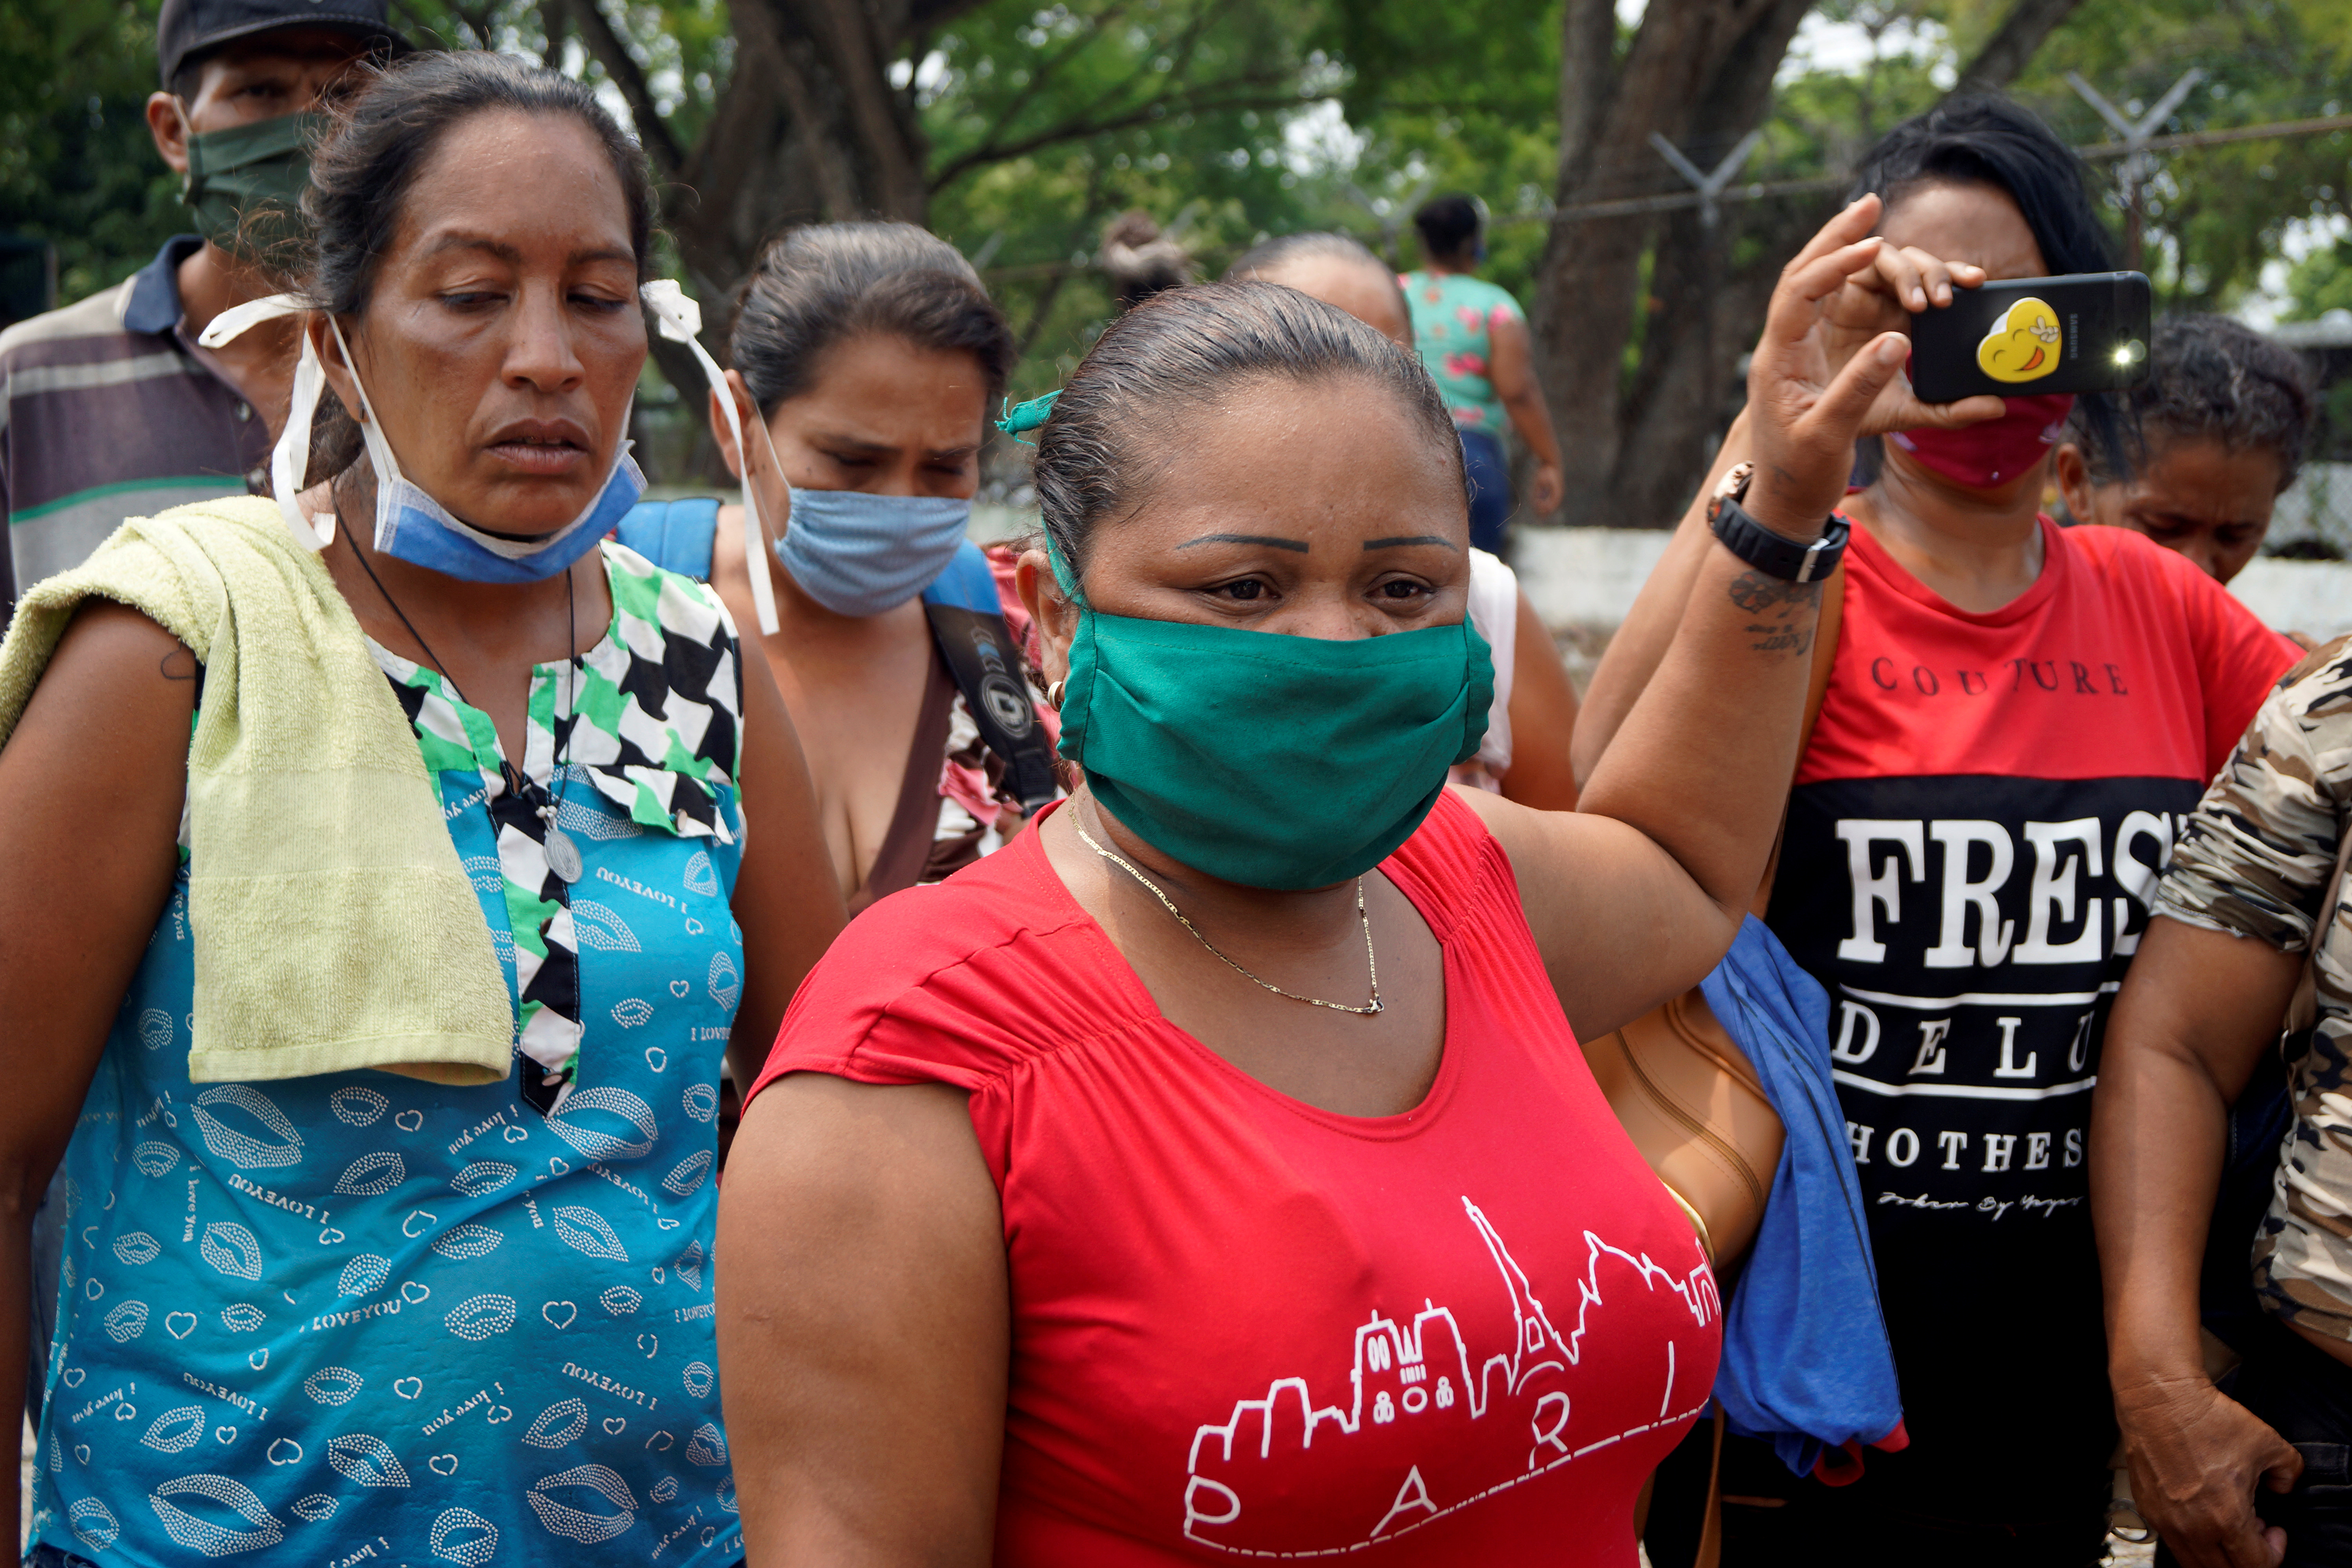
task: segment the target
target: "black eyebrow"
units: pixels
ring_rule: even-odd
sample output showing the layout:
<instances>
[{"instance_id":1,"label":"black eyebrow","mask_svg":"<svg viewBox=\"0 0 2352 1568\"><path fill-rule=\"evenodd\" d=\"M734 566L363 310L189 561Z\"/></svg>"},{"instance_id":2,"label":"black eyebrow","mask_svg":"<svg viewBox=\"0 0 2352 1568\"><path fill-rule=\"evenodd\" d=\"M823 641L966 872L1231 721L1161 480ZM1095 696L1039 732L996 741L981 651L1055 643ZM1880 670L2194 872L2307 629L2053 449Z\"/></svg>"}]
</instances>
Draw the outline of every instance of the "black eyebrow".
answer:
<instances>
[{"instance_id":1,"label":"black eyebrow","mask_svg":"<svg viewBox=\"0 0 2352 1568\"><path fill-rule=\"evenodd\" d=\"M1366 551L1388 548L1419 545L1435 545L1459 550L1452 542L1440 536L1423 535L1389 537L1364 542L1362 548Z\"/></svg>"},{"instance_id":2,"label":"black eyebrow","mask_svg":"<svg viewBox=\"0 0 2352 1568\"><path fill-rule=\"evenodd\" d=\"M516 245L489 237L454 232L439 238L424 253L429 256L459 250L472 250L483 252L510 265L520 266L523 261L522 252ZM572 253L566 259L566 266L577 267L593 263L619 262L635 265L634 252L617 247L600 247Z\"/></svg>"},{"instance_id":3,"label":"black eyebrow","mask_svg":"<svg viewBox=\"0 0 2352 1568\"><path fill-rule=\"evenodd\" d=\"M1214 542L1268 546L1306 553L1310 551L1307 542L1274 536L1232 533L1218 533L1201 536L1179 545L1178 549L1187 549L1198 544Z\"/></svg>"}]
</instances>

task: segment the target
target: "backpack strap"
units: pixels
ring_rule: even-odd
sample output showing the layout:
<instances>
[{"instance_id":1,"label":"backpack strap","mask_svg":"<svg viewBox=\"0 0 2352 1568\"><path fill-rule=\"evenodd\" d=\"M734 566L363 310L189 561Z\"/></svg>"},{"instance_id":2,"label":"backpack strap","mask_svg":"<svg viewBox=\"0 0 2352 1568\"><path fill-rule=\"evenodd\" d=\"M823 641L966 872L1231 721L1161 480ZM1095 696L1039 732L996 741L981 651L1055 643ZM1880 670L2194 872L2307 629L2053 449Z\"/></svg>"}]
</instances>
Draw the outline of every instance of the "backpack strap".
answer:
<instances>
[{"instance_id":1,"label":"backpack strap","mask_svg":"<svg viewBox=\"0 0 2352 1568\"><path fill-rule=\"evenodd\" d=\"M619 542L660 568L707 582L710 576L720 502L716 498L688 498L667 501L640 501L625 514L614 531Z\"/></svg>"},{"instance_id":2,"label":"backpack strap","mask_svg":"<svg viewBox=\"0 0 2352 1568\"><path fill-rule=\"evenodd\" d=\"M1019 653L1003 616L996 577L982 547L967 540L943 573L921 595L938 647L986 745L1006 763L1006 778L1025 816L1055 799L1057 792L1051 756L1018 664Z\"/></svg>"}]
</instances>

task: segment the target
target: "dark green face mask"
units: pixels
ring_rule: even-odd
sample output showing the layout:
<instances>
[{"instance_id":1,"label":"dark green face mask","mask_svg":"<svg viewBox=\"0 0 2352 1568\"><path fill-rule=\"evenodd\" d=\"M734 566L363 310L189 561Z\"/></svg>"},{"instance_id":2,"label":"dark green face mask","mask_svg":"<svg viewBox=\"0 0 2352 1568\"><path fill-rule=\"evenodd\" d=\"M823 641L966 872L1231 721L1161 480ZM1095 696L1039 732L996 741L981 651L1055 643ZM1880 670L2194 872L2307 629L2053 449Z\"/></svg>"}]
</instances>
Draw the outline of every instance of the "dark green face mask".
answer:
<instances>
[{"instance_id":1,"label":"dark green face mask","mask_svg":"<svg viewBox=\"0 0 2352 1568\"><path fill-rule=\"evenodd\" d=\"M1084 768L1089 787L1111 814L1157 848L1199 871L1245 886L1296 891L1341 883L1376 867L1421 826L1454 763L1475 755L1486 728L1494 679L1489 647L1469 622L1344 641L1276 635L1229 627L1108 616L1082 610L1061 715L1060 753Z\"/></svg>"},{"instance_id":2,"label":"dark green face mask","mask_svg":"<svg viewBox=\"0 0 2352 1568\"><path fill-rule=\"evenodd\" d=\"M188 141L189 167L183 194L205 238L222 248L246 257L263 257L298 234L299 199L310 178L309 151L326 117L314 111L278 117L226 130L195 133Z\"/></svg>"}]
</instances>

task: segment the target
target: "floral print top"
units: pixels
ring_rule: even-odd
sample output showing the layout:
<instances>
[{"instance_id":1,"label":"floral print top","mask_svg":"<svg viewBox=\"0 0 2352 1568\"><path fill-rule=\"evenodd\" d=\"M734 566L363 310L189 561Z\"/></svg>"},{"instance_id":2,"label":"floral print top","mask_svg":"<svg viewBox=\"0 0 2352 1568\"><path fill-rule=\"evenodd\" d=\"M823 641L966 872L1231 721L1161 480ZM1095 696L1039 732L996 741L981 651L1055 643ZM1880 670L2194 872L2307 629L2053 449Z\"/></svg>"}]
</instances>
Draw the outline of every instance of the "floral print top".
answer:
<instances>
[{"instance_id":1,"label":"floral print top","mask_svg":"<svg viewBox=\"0 0 2352 1568\"><path fill-rule=\"evenodd\" d=\"M743 984L742 941L729 907L744 837L736 788L741 705L737 635L713 592L605 544L614 619L594 649L532 671L525 755L510 768L491 722L436 673L374 648L408 715L506 970L516 1008L518 1070L502 1082L458 1089L376 1070L251 1083L193 1083L186 1073L194 978L184 866L110 1033L62 1168L67 1234L36 1477L33 1541L105 1563L314 1562L734 1563L742 1552L717 1384L711 1275L719 1063ZM586 868L572 885L550 872L541 806L551 802Z\"/></svg>"},{"instance_id":2,"label":"floral print top","mask_svg":"<svg viewBox=\"0 0 2352 1568\"><path fill-rule=\"evenodd\" d=\"M1418 351L1459 426L1500 434L1506 423L1506 413L1490 380L1492 329L1500 322L1524 321L1519 306L1507 289L1471 276L1415 271L1400 279L1408 301Z\"/></svg>"}]
</instances>

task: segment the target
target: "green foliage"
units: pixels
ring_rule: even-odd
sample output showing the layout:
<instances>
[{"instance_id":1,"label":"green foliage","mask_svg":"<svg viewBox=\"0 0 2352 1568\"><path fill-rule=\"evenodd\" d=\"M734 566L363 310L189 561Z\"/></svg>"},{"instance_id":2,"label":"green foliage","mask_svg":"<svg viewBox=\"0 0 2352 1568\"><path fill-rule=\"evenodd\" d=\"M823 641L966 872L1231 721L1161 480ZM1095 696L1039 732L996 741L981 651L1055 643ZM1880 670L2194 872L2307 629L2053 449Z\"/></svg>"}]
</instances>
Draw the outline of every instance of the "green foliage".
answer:
<instances>
[{"instance_id":1,"label":"green foliage","mask_svg":"<svg viewBox=\"0 0 2352 1568\"><path fill-rule=\"evenodd\" d=\"M2338 236L2332 244L2312 251L2290 268L2286 286L2291 307L2285 314L2289 320L2316 320L2331 310L2352 310L2352 236Z\"/></svg>"},{"instance_id":2,"label":"green foliage","mask_svg":"<svg viewBox=\"0 0 2352 1568\"><path fill-rule=\"evenodd\" d=\"M12 0L0 9L0 230L51 241L58 254L58 302L68 302L119 281L151 259L164 239L192 227L178 197L178 184L153 148L144 118L144 100L156 89L152 0Z\"/></svg>"},{"instance_id":3,"label":"green foliage","mask_svg":"<svg viewBox=\"0 0 2352 1568\"><path fill-rule=\"evenodd\" d=\"M2175 133L2328 116L2352 109L2352 8L2330 0L2088 0L2038 53L2015 89L2072 142L2105 141L2108 128L2063 80L2074 70L2125 112L2143 111L2192 66L2207 74L2165 131ZM2147 264L2166 309L2226 310L2257 284L2262 265L2276 255L2287 222L2345 212L2352 135L2338 133L2236 143L2163 153L2148 205L2152 238ZM2120 226L2121 200L2107 163L2109 208Z\"/></svg>"},{"instance_id":4,"label":"green foliage","mask_svg":"<svg viewBox=\"0 0 2352 1568\"><path fill-rule=\"evenodd\" d=\"M1316 226L1353 231L1405 268L1417 262L1409 212L1430 193L1471 190L1496 212L1487 276L1529 298L1556 174L1560 0L987 0L908 47L891 68L912 93L930 145L932 226L981 263L1031 352L1015 389L1038 392L1064 376L1111 310L1102 279L1085 265L1112 216L1139 206L1172 226L1210 275L1262 236ZM54 239L60 252L60 294L72 298L125 277L184 223L173 180L149 144L141 106L152 85L153 0L14 0L0 11L0 228ZM2352 5L2319 0L2087 0L2036 56L2016 89L2073 142L2102 140L2105 128L2063 81L2077 69L2121 105L2152 100L2192 64L2210 75L2166 130L2174 132L2336 112L2352 106ZM2164 153L2150 203L2151 268L2168 305L2225 309L2253 285L2288 221L2344 212L2352 137L2336 134ZM1889 49L1862 71L1786 73L1747 178L1800 179L1843 169L1887 125L1927 106L2007 14L2012 0L1822 0L1822 16L1883 34ZM723 0L606 0L604 7L677 145L691 150L704 133L735 55ZM541 0L394 0L394 18L420 40L544 56L548 33ZM2305 314L2347 301L2352 262L2341 243L2305 260L2290 284ZM1743 216L1729 227L1734 271L1766 261L1778 228ZM1610 175L1630 195L1676 188L1664 166L1643 161ZM606 74L572 29L554 62L594 82ZM1919 32L1944 46L1920 58L1892 46Z\"/></svg>"},{"instance_id":5,"label":"green foliage","mask_svg":"<svg viewBox=\"0 0 2352 1568\"><path fill-rule=\"evenodd\" d=\"M1265 233L1297 226L1307 208L1299 175L1281 157L1281 126L1320 65L1302 48L1313 15L1302 0L1077 0L1044 8L999 3L971 11L930 43L922 68L924 124L932 142L932 227L982 262L1030 353L1016 381L1021 396L1058 384L1110 310L1101 277L1072 269L1093 256L1105 223L1130 206L1151 212L1212 271Z\"/></svg>"},{"instance_id":6,"label":"green foliage","mask_svg":"<svg viewBox=\"0 0 2352 1568\"><path fill-rule=\"evenodd\" d=\"M1349 121L1366 139L1353 178L1360 205L1350 227L1374 223L1391 258L1406 269L1420 260L1410 212L1430 195L1459 191L1481 195L1495 215L1483 275L1527 300L1545 243L1544 223L1557 175L1561 11L1559 0L1502 0L1471 7L1437 0L1335 0L1319 37L1331 58L1347 61L1349 74L1339 97Z\"/></svg>"}]
</instances>

